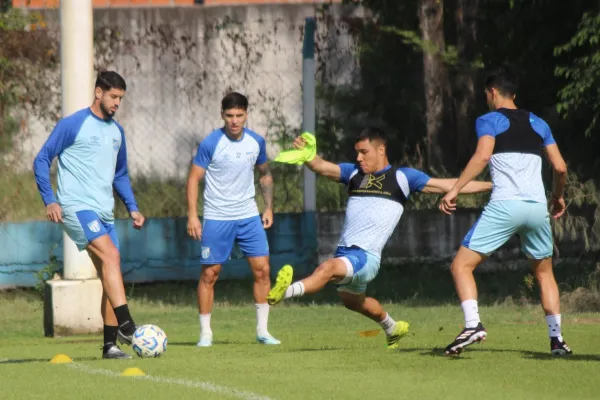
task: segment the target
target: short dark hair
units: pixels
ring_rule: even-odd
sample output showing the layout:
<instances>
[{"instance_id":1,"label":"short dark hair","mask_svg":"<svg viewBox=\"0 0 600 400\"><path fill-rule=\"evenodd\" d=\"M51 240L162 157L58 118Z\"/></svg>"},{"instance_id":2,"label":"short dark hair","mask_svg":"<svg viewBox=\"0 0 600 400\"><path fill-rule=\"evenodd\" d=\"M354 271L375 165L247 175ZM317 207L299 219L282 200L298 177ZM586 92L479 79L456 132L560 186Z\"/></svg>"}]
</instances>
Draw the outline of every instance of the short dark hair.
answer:
<instances>
[{"instance_id":1,"label":"short dark hair","mask_svg":"<svg viewBox=\"0 0 600 400\"><path fill-rule=\"evenodd\" d=\"M355 144L364 140L368 140L371 142L376 140L381 141L383 145L387 147L388 140L387 135L383 129L378 127L370 126L362 130L360 134L357 135L355 139Z\"/></svg>"},{"instance_id":2,"label":"short dark hair","mask_svg":"<svg viewBox=\"0 0 600 400\"><path fill-rule=\"evenodd\" d=\"M236 108L241 109L247 111L248 107L248 99L243 95L237 92L230 92L222 99L221 104L221 110L224 111L230 109Z\"/></svg>"},{"instance_id":3,"label":"short dark hair","mask_svg":"<svg viewBox=\"0 0 600 400\"><path fill-rule=\"evenodd\" d=\"M126 90L126 84L124 78L116 72L112 71L103 71L98 74L96 81L95 87L103 90L104 91L108 91L114 88L117 89Z\"/></svg>"},{"instance_id":4,"label":"short dark hair","mask_svg":"<svg viewBox=\"0 0 600 400\"><path fill-rule=\"evenodd\" d=\"M519 84L517 75L507 66L503 66L489 73L485 80L485 88L489 91L494 87L501 95L510 97L516 95L518 88L518 84Z\"/></svg>"}]
</instances>

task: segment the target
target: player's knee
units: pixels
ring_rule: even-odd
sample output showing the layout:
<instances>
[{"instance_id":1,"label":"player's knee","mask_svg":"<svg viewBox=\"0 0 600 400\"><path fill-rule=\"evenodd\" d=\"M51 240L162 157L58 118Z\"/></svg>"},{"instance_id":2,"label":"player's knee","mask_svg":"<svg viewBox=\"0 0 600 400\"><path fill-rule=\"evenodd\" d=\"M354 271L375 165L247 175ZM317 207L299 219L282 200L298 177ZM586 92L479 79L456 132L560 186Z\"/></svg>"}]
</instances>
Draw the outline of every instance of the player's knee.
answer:
<instances>
[{"instance_id":1,"label":"player's knee","mask_svg":"<svg viewBox=\"0 0 600 400\"><path fill-rule=\"evenodd\" d=\"M201 283L205 284L206 285L211 285L211 286L215 284L217 280L219 275L219 271L213 268L203 268L201 273L201 277L200 279Z\"/></svg>"},{"instance_id":2,"label":"player's knee","mask_svg":"<svg viewBox=\"0 0 600 400\"><path fill-rule=\"evenodd\" d=\"M253 271L254 278L255 282L267 282L270 280L269 271L270 271L268 265L258 268L254 268Z\"/></svg>"}]
</instances>

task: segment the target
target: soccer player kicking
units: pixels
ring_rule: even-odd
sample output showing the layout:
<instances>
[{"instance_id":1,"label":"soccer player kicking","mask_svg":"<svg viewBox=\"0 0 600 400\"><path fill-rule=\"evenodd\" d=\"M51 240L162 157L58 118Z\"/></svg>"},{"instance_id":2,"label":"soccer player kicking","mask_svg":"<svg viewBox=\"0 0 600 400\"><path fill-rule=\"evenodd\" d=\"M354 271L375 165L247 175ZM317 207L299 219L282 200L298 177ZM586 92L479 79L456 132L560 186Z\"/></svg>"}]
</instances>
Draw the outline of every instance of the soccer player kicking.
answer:
<instances>
[{"instance_id":1,"label":"soccer player kicking","mask_svg":"<svg viewBox=\"0 0 600 400\"><path fill-rule=\"evenodd\" d=\"M141 229L144 223L144 217L138 210L128 174L126 143L123 129L113 118L120 105L126 90L126 82L117 72L107 71L99 74L95 84L94 101L92 105L60 120L34 160L34 172L39 191L46 208L46 215L50 221L61 224L62 228L77 246L80 251L86 249L100 277L103 288L101 311L104 323L104 342L102 358L119 359L132 358L117 347L117 336L122 343L130 344L136 326L128 308L120 266L119 242L114 225L114 204L113 189L117 192L131 216L134 228ZM50 167L53 159L58 156L58 181L57 196L55 199L50 180Z\"/></svg>"},{"instance_id":2,"label":"soccer player kicking","mask_svg":"<svg viewBox=\"0 0 600 400\"><path fill-rule=\"evenodd\" d=\"M221 114L225 126L210 133L200 144L189 173L187 185L188 217L187 231L192 238L201 241L201 259L202 269L197 291L201 332L198 347L208 347L213 345L213 335L210 324L214 298L214 286L224 263L229 260L235 240L247 258L254 277L253 291L257 316L256 339L260 344L277 345L281 342L271 336L267 329L269 308L266 298L270 288L269 248L265 230L273 225L273 180L267 161L265 140L258 134L244 127L247 119L248 101L244 95L234 92L223 97L221 104ZM255 199L254 172L255 165L261 175L260 184L265 205L261 221ZM205 178L204 199L204 227L200 222L197 211L198 183Z\"/></svg>"},{"instance_id":3,"label":"soccer player kicking","mask_svg":"<svg viewBox=\"0 0 600 400\"><path fill-rule=\"evenodd\" d=\"M487 334L480 320L477 299L477 290L473 272L484 259L505 243L515 234L519 234L522 250L529 259L540 287L541 301L549 331L551 352L555 355L572 354L571 350L562 338L559 292L552 268L553 241L545 192L541 172L543 151L554 169L554 186L552 192L552 218L558 218L565 212L565 202L563 198L567 168L547 123L532 113L516 107L514 100L517 89L517 79L508 69L500 69L487 77L485 81L485 91L490 112L478 118L476 124L478 143L475 153L455 185L442 199L439 209L448 214L457 208L455 201L459 190L482 172L489 162L493 188L489 202L478 219L464 238L451 266L452 275L465 317L465 328L445 350L446 355L460 354L470 344L484 340Z\"/></svg>"},{"instance_id":4,"label":"soccer player kicking","mask_svg":"<svg viewBox=\"0 0 600 400\"><path fill-rule=\"evenodd\" d=\"M397 349L401 338L408 333L409 324L402 321L395 322L377 300L365 295L367 284L375 278L379 269L382 249L398 223L410 194L414 192L433 193L446 193L455 183L456 179L437 179L411 168L392 168L386 155L387 141L385 133L377 128L367 128L355 139L355 148L358 154L356 164L347 163L335 164L324 160L312 152L305 161L307 167L319 174L347 186L349 195L342 234L334 258L324 261L309 277L291 284L294 269L287 264L278 273L276 283L266 299L272 306L285 299L321 291L329 281L337 284L340 297L347 308L363 315L380 324L387 336L388 349ZM464 187L461 193L472 193L492 190L490 182L472 182ZM307 143L304 137L295 139L294 147L302 152ZM309 139L314 143L314 138L309 135Z\"/></svg>"}]
</instances>

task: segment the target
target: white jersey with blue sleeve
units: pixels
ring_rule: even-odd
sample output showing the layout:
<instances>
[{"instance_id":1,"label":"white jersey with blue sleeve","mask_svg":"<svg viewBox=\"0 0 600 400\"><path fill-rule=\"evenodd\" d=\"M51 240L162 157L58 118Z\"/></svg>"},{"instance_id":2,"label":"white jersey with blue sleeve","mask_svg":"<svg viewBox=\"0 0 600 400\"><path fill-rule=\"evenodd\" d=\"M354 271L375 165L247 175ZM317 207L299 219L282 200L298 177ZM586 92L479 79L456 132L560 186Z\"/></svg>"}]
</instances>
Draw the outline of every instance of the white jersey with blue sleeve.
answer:
<instances>
[{"instance_id":1,"label":"white jersey with blue sleeve","mask_svg":"<svg viewBox=\"0 0 600 400\"><path fill-rule=\"evenodd\" d=\"M211 132L200 144L193 163L206 170L204 195L204 218L214 220L239 220L259 215L255 197L254 167L267 162L266 149L266 141L258 134L245 128L241 138L237 140L233 140L227 136L223 128Z\"/></svg>"},{"instance_id":2,"label":"white jersey with blue sleeve","mask_svg":"<svg viewBox=\"0 0 600 400\"><path fill-rule=\"evenodd\" d=\"M476 130L478 138L485 136L491 136L495 138L495 144L493 154L490 161L490 170L493 186L490 201L511 200L521 200L545 203L546 197L541 173L543 148L556 143L552 135L550 128L546 122L532 113L522 109L499 109L479 117L476 121Z\"/></svg>"},{"instance_id":3,"label":"white jersey with blue sleeve","mask_svg":"<svg viewBox=\"0 0 600 400\"><path fill-rule=\"evenodd\" d=\"M112 222L114 218L114 206L113 187L130 212L138 210L128 174L126 143L123 129L115 120L105 120L97 117L88 107L60 120L55 127L34 161L34 172L38 188L45 205L57 202L66 214L86 210L95 211L104 222ZM55 199L50 180L50 167L53 159L58 156L58 179L57 196Z\"/></svg>"},{"instance_id":4,"label":"white jersey with blue sleeve","mask_svg":"<svg viewBox=\"0 0 600 400\"><path fill-rule=\"evenodd\" d=\"M356 164L343 163L339 165L341 169L340 183L347 185L349 194L344 224L338 246L349 247L356 246L380 258L382 250L398 223L404 210L404 205L411 193L421 191L431 178L423 172L410 168L400 168L395 170L390 166L371 174L364 174Z\"/></svg>"}]
</instances>

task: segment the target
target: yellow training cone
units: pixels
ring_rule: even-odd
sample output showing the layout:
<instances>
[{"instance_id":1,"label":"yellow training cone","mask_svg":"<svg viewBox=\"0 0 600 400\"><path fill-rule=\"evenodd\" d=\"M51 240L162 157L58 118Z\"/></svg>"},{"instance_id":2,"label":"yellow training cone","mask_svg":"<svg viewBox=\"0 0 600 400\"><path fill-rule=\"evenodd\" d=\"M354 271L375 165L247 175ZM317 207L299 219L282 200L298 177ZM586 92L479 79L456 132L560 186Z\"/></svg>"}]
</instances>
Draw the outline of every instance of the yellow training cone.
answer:
<instances>
[{"instance_id":1,"label":"yellow training cone","mask_svg":"<svg viewBox=\"0 0 600 400\"><path fill-rule=\"evenodd\" d=\"M381 331L382 330L376 329L378 330L374 330L360 331L359 334L362 337L373 337L378 335Z\"/></svg>"},{"instance_id":2,"label":"yellow training cone","mask_svg":"<svg viewBox=\"0 0 600 400\"><path fill-rule=\"evenodd\" d=\"M56 354L50 361L50 363L55 364L70 363L74 361L68 356L64 354Z\"/></svg>"},{"instance_id":3,"label":"yellow training cone","mask_svg":"<svg viewBox=\"0 0 600 400\"><path fill-rule=\"evenodd\" d=\"M136 367L131 367L133 368L128 368L120 375L123 376L145 376L145 373L140 369Z\"/></svg>"}]
</instances>

